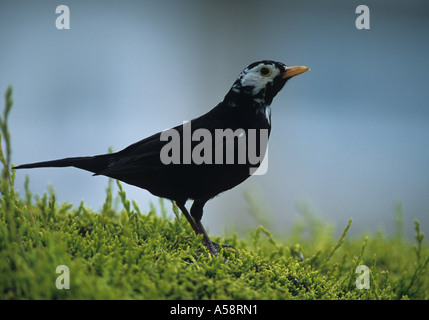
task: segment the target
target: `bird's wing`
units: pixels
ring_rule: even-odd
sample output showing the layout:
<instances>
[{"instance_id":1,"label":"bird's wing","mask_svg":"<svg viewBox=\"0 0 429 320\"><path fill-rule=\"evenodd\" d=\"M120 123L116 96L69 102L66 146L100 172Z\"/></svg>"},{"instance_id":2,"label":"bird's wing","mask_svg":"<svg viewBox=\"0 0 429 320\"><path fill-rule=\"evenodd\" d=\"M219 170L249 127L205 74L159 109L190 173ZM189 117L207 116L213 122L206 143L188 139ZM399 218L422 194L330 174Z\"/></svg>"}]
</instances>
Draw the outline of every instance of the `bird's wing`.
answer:
<instances>
[{"instance_id":1,"label":"bird's wing","mask_svg":"<svg viewBox=\"0 0 429 320\"><path fill-rule=\"evenodd\" d=\"M160 150L166 142L160 140L161 131L158 133L153 135L135 143L120 151L111 155L108 161L107 166L98 172L96 172L96 175L105 175L110 176L120 174L126 174L141 173L150 170L158 170L162 165L160 158Z\"/></svg>"},{"instance_id":2,"label":"bird's wing","mask_svg":"<svg viewBox=\"0 0 429 320\"><path fill-rule=\"evenodd\" d=\"M169 141L161 141L161 131L153 135L133 144L119 152L113 154L109 157L108 162L106 167L96 173L96 175L100 175L115 176L125 174L139 174L147 172L155 172L158 170L165 170L166 165L161 160L160 156L161 150ZM207 113L195 119L191 120L191 132L202 128L207 129L213 135L216 129L232 128L235 131L234 123L215 108ZM183 125L179 125L169 130L176 130L180 136L181 140L186 139ZM198 141L191 141L192 147L199 143ZM238 147L234 145L235 150Z\"/></svg>"}]
</instances>

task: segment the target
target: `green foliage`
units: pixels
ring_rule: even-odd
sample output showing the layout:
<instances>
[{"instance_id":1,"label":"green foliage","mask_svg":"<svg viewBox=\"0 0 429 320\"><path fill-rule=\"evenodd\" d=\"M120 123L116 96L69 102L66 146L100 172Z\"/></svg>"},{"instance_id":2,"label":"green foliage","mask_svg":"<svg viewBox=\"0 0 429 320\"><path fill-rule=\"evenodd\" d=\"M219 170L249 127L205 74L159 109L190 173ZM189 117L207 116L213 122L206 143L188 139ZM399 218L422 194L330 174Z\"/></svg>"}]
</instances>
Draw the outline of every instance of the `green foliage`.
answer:
<instances>
[{"instance_id":1,"label":"green foliage","mask_svg":"<svg viewBox=\"0 0 429 320\"><path fill-rule=\"evenodd\" d=\"M6 111L0 120L2 144L0 150L0 159L3 166L0 187L1 194L0 205L0 299L429 299L428 269L429 253L419 222L415 222L416 244L409 243L402 235L404 230L399 230L391 237L381 232L352 238L348 233L352 220L347 223L341 236L336 239L332 226L323 221L305 204L300 207L304 219L296 223L285 239L272 235L268 227L260 226L245 236L238 236L236 232L212 239L218 243L233 245L238 250L223 248L217 257L210 256L201 242L201 236L195 236L187 221L173 203L171 212L161 199L161 211L158 215L153 207L149 212L141 212L135 202L128 199L119 181L115 195L113 180L109 181L105 201L100 212L94 212L82 203L78 208L66 203L58 203L52 189L41 196L33 195L27 178L25 185L25 196L21 197L14 189L14 171L10 169L10 139L7 127L7 117L12 105L11 94L13 90L9 89L6 98ZM56 281L60 274L55 271L61 264L69 267L70 289L57 289ZM358 289L355 282L360 275L355 269L361 264L369 267L369 289ZM396 209L396 220L401 217L402 208L398 205ZM114 209L115 200L122 204L122 209ZM400 220L396 225L404 227Z\"/></svg>"}]
</instances>

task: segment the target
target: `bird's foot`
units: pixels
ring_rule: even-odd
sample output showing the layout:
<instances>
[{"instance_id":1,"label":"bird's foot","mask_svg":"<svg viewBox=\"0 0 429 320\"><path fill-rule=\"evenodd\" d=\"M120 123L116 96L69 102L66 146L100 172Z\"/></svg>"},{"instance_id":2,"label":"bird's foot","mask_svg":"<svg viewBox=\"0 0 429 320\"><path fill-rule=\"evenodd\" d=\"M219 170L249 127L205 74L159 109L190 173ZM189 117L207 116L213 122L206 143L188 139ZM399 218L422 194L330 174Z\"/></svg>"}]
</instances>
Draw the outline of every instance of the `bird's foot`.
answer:
<instances>
[{"instance_id":1,"label":"bird's foot","mask_svg":"<svg viewBox=\"0 0 429 320\"><path fill-rule=\"evenodd\" d=\"M215 243L212 242L208 237L204 237L203 239L203 243L207 248L209 252L211 255L216 257L218 253L216 248Z\"/></svg>"},{"instance_id":2,"label":"bird's foot","mask_svg":"<svg viewBox=\"0 0 429 320\"><path fill-rule=\"evenodd\" d=\"M217 256L218 250L222 249L223 248L228 249L232 249L236 251L238 250L234 247L234 246L226 244L221 244L221 245L213 241L212 241L208 238L203 238L203 244L207 247L209 251L213 256ZM211 244L209 246L207 243L209 240Z\"/></svg>"},{"instance_id":3,"label":"bird's foot","mask_svg":"<svg viewBox=\"0 0 429 320\"><path fill-rule=\"evenodd\" d=\"M217 243L212 241L212 242L216 249L222 248L229 249L234 249L236 252L237 250L234 246L226 244L223 244L221 245Z\"/></svg>"},{"instance_id":4,"label":"bird's foot","mask_svg":"<svg viewBox=\"0 0 429 320\"><path fill-rule=\"evenodd\" d=\"M230 245L224 244L221 245L217 243L210 240L211 244L208 244L208 243L207 239L203 238L202 242L204 246L208 249L209 253L214 256L217 256L218 252L221 248L230 249L234 249L236 252L237 250L234 246ZM196 253L199 255L204 254L201 252ZM187 237L190 238L192 237Z\"/></svg>"}]
</instances>

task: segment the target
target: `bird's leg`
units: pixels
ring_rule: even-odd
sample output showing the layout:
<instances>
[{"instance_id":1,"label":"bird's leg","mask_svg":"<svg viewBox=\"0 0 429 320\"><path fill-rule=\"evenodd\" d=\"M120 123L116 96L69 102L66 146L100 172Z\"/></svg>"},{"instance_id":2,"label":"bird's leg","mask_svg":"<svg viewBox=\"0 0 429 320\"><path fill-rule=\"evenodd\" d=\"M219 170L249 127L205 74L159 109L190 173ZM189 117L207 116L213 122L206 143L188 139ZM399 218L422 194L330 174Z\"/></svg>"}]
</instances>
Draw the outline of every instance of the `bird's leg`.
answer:
<instances>
[{"instance_id":1,"label":"bird's leg","mask_svg":"<svg viewBox=\"0 0 429 320\"><path fill-rule=\"evenodd\" d=\"M210 239L201 222L201 220L203 212L203 208L207 200L195 200L191 208L191 215L199 231L200 232L196 234L203 234L203 244L207 247L209 251L212 255L217 256L217 251L213 243Z\"/></svg>"},{"instance_id":2,"label":"bird's leg","mask_svg":"<svg viewBox=\"0 0 429 320\"><path fill-rule=\"evenodd\" d=\"M196 220L196 223L198 227L202 230L203 238L203 243L207 248L212 256L217 256L217 251L213 243L208 236L201 222L201 220Z\"/></svg>"},{"instance_id":3,"label":"bird's leg","mask_svg":"<svg viewBox=\"0 0 429 320\"><path fill-rule=\"evenodd\" d=\"M185 216L188 221L196 234L198 235L201 234L203 235L203 243L208 249L211 254L216 256L217 254L215 247L212 242L209 238L201 222L201 220L195 220L189 213L183 202L180 202L176 201L176 203L179 208ZM201 209L202 211L202 206Z\"/></svg>"},{"instance_id":4,"label":"bird's leg","mask_svg":"<svg viewBox=\"0 0 429 320\"><path fill-rule=\"evenodd\" d=\"M176 203L179 208L182 212L190 224L195 233L198 235L198 234L202 234L202 232L197 226L194 220L190 214L185 206L185 202L182 202L176 201Z\"/></svg>"},{"instance_id":5,"label":"bird's leg","mask_svg":"<svg viewBox=\"0 0 429 320\"><path fill-rule=\"evenodd\" d=\"M190 214L185 206L184 202L175 201L177 205L184 215L197 235L202 234L203 236L203 243L208 249L211 254L215 256L218 254L216 248L220 247L218 244L211 241L201 222L203 207L206 201L202 201L196 200L192 206L191 211L192 215ZM221 247L236 248L226 245Z\"/></svg>"}]
</instances>

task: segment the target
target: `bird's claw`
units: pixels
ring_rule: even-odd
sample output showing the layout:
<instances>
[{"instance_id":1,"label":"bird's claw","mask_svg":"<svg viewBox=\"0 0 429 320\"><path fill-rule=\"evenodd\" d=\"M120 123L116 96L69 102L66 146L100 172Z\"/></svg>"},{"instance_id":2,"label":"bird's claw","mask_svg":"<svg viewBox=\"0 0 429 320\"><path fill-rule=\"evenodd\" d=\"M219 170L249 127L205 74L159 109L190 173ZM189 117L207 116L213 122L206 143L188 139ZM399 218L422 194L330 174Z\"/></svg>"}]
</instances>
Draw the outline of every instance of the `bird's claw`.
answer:
<instances>
[{"instance_id":1,"label":"bird's claw","mask_svg":"<svg viewBox=\"0 0 429 320\"><path fill-rule=\"evenodd\" d=\"M222 248L229 249L234 249L236 252L237 250L234 246L226 244L219 245L218 243L212 241L212 243L216 249Z\"/></svg>"}]
</instances>

